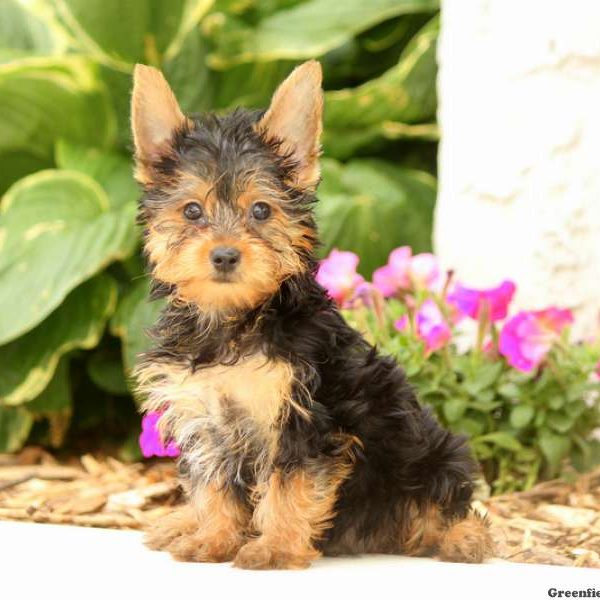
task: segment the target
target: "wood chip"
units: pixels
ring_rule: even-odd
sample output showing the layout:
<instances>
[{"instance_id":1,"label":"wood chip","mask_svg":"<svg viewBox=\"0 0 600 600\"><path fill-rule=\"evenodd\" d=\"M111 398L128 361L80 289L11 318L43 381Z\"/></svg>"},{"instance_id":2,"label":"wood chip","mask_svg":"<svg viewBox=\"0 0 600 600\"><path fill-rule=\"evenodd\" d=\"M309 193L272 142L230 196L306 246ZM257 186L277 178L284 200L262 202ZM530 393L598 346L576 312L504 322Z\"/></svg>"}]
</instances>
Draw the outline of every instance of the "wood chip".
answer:
<instances>
[{"instance_id":1,"label":"wood chip","mask_svg":"<svg viewBox=\"0 0 600 600\"><path fill-rule=\"evenodd\" d=\"M160 460L128 464L111 457L85 455L80 458L72 457L61 464L41 449L33 448L16 455L0 455L0 519L7 519L101 527L139 529L169 513L182 499L173 460ZM488 498L483 493L473 504L474 509L487 516L492 525L492 532L498 543L498 557L509 561L600 568L600 467L594 471L569 482L558 480L544 482L527 491Z\"/></svg>"},{"instance_id":2,"label":"wood chip","mask_svg":"<svg viewBox=\"0 0 600 600\"><path fill-rule=\"evenodd\" d=\"M593 523L597 518L597 514L594 510L582 508L575 508L567 506L550 504L539 506L535 511L535 516L542 520L557 524L570 529L574 529L587 527Z\"/></svg>"}]
</instances>

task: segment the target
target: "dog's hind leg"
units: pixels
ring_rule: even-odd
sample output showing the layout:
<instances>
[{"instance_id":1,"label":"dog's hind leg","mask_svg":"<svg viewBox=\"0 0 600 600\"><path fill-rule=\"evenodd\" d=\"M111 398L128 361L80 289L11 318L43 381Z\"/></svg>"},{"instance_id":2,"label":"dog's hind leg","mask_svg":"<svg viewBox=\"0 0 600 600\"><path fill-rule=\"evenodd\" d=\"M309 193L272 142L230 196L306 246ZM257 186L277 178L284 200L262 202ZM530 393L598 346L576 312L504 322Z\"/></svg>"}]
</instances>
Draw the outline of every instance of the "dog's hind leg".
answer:
<instances>
[{"instance_id":1,"label":"dog's hind leg","mask_svg":"<svg viewBox=\"0 0 600 600\"><path fill-rule=\"evenodd\" d=\"M430 506L418 511L413 508L410 522L403 535L402 546L403 553L414 556L437 556L442 560L452 562L479 563L492 556L494 552L494 544L490 531L489 525L485 518L472 511L463 519L448 520L443 517L439 508L435 506Z\"/></svg>"}]
</instances>

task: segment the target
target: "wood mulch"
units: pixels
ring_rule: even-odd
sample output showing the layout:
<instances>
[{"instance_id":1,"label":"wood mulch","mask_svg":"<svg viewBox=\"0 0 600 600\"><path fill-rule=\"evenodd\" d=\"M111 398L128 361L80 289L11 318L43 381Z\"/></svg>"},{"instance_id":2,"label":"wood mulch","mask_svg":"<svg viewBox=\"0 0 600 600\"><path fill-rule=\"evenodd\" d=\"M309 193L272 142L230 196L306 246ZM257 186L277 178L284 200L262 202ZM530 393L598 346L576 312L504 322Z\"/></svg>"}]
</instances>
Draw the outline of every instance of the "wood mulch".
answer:
<instances>
[{"instance_id":1,"label":"wood mulch","mask_svg":"<svg viewBox=\"0 0 600 600\"><path fill-rule=\"evenodd\" d=\"M0 520L16 520L112 528L139 529L163 514L181 501L181 494L176 481L174 463L167 461L127 464L113 458L87 455L60 462L42 449L31 447L16 455L0 455ZM525 492L509 494L474 503L476 509L487 514L492 524L499 551L499 557L513 562L590 567L600 568L600 468L577 478L573 484L558 480L544 482Z\"/></svg>"}]
</instances>

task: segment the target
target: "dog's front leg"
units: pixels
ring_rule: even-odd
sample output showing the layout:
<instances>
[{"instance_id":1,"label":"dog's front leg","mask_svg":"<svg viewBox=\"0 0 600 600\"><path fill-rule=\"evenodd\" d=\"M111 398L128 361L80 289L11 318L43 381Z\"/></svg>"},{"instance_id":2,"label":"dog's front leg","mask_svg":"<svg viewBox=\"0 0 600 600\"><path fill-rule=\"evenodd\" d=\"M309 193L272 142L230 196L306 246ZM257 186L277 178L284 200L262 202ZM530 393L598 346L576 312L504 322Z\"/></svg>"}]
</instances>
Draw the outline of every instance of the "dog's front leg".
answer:
<instances>
[{"instance_id":1,"label":"dog's front leg","mask_svg":"<svg viewBox=\"0 0 600 600\"><path fill-rule=\"evenodd\" d=\"M349 451L336 457L326 456L305 462L302 466L275 469L266 483L257 490L258 501L252 520L253 528L259 536L242 547L235 558L235 566L246 569L299 569L308 567L312 561L321 555L314 544L332 524L339 485L349 476L352 466L352 459Z\"/></svg>"},{"instance_id":2,"label":"dog's front leg","mask_svg":"<svg viewBox=\"0 0 600 600\"><path fill-rule=\"evenodd\" d=\"M245 540L245 535L251 516L247 507L227 489L215 484L201 485L192 492L189 504L164 517L148 532L145 541L150 548L169 551L177 560L196 562L223 562L232 560Z\"/></svg>"}]
</instances>

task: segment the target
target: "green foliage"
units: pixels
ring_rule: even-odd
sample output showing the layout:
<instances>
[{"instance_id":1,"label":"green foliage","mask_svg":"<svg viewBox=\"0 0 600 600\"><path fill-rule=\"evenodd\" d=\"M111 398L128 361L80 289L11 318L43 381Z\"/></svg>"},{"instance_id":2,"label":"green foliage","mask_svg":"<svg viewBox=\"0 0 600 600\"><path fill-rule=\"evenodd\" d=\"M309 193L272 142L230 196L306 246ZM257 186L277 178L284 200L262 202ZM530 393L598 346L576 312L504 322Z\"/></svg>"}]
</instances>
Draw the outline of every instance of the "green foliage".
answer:
<instances>
[{"instance_id":1,"label":"green foliage","mask_svg":"<svg viewBox=\"0 0 600 600\"><path fill-rule=\"evenodd\" d=\"M391 325L400 308L393 303L385 307L384 316L377 321L368 309L362 308L347 314L350 321L363 330L387 352L406 367L410 382L414 385L422 401L432 406L441 422L449 428L470 438L473 452L482 465L487 480L492 482L494 491L503 492L526 489L539 479L559 476L567 466L587 470L600 461L600 444L590 435L600 424L600 380L595 373L600 353L597 346L557 344L547 357L543 368L523 373L512 368L502 356L473 348L461 351L453 343L432 354L425 353L423 343L408 329L398 333Z\"/></svg>"},{"instance_id":2,"label":"green foliage","mask_svg":"<svg viewBox=\"0 0 600 600\"><path fill-rule=\"evenodd\" d=\"M336 247L353 250L361 256L360 269L366 275L386 262L389 252L401 244L411 245L416 251L425 251L430 247L431 217L435 201L436 185L435 179L426 173L391 165L385 161L370 159L358 159L342 164L332 159L323 159L322 164L322 181L320 189L321 202L317 207L317 213L322 229L322 237L325 253ZM399 223L403 223L403 229L398 228Z\"/></svg>"},{"instance_id":3,"label":"green foliage","mask_svg":"<svg viewBox=\"0 0 600 600\"><path fill-rule=\"evenodd\" d=\"M407 242L418 250L428 250L435 193L435 45L438 31L437 0L349 0L343 4L322 0L180 0L153 3L145 0L4 0L0 5L0 367L0 451L16 451L27 439L58 446L76 430L100 429L106 437L117 431L131 448L133 408L129 378L137 356L150 344L145 331L155 320L162 305L148 302L135 213L139 192L132 176L129 104L132 66L138 61L162 68L185 111L226 110L236 106L266 107L275 88L297 64L308 58L319 58L324 65L326 110L322 191L318 214L326 251L334 245L361 253L366 271L382 263L391 247Z\"/></svg>"}]
</instances>

